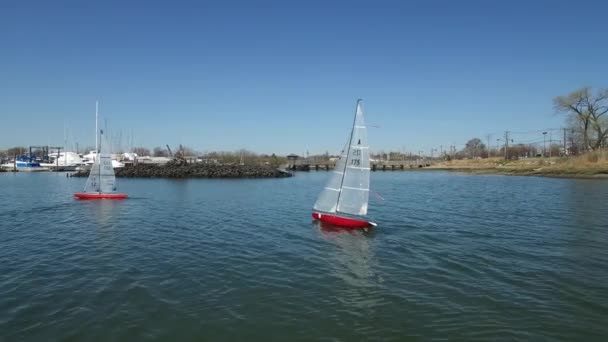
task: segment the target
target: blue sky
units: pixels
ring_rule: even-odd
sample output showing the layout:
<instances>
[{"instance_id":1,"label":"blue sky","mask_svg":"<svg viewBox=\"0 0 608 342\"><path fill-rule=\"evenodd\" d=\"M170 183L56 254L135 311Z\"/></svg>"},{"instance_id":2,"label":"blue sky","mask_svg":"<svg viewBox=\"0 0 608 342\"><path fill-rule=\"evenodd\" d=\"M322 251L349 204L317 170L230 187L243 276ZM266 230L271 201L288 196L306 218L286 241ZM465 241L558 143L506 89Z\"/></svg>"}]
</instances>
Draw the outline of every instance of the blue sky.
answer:
<instances>
[{"instance_id":1,"label":"blue sky","mask_svg":"<svg viewBox=\"0 0 608 342\"><path fill-rule=\"evenodd\" d=\"M16 145L63 144L65 125L71 144L94 145L94 100L101 100L101 114L115 137L122 131L122 145L158 146L184 144L202 151L245 148L262 153L329 153L339 150L348 136L356 98L364 98L368 124L380 126L369 130L372 149L419 151L454 144L461 146L470 138L492 134L492 142L506 130L516 131L515 140L532 141L546 128L559 128L564 120L553 114L552 98L585 85L608 87L607 3L583 1L297 1L194 1L190 2L116 1L1 1L0 12L0 148Z\"/></svg>"}]
</instances>

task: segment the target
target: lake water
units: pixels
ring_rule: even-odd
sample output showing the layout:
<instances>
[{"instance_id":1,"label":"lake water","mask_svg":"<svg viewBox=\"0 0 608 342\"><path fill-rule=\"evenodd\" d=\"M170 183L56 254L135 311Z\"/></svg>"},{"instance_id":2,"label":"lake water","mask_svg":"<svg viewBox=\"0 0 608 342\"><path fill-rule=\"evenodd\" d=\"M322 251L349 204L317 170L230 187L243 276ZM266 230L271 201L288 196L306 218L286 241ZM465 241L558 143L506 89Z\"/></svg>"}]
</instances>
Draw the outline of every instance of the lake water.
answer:
<instances>
[{"instance_id":1,"label":"lake water","mask_svg":"<svg viewBox=\"0 0 608 342\"><path fill-rule=\"evenodd\" d=\"M325 340L329 341L454 339L467 340L608 340L608 181L498 176L477 176L429 171L372 173L372 189L385 199L370 195L370 216L379 226L369 233L340 231L312 223L310 210L328 175L324 172L299 173L290 179L239 180L203 180L119 179L119 188L132 197L123 201L77 201L71 195L83 188L85 179L66 178L64 174L0 173L0 341L252 340Z\"/></svg>"}]
</instances>

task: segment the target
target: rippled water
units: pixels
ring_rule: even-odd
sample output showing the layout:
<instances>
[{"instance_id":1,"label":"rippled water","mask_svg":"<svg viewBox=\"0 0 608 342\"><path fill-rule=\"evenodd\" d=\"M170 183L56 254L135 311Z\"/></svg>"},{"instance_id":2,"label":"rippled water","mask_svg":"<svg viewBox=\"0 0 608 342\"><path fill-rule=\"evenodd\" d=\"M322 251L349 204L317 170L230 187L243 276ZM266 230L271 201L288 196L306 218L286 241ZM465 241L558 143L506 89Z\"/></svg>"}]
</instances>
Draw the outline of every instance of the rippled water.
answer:
<instances>
[{"instance_id":1,"label":"rippled water","mask_svg":"<svg viewBox=\"0 0 608 342\"><path fill-rule=\"evenodd\" d=\"M378 172L372 174L372 186L386 201L371 196L370 215L380 226L369 233L347 232L320 226L311 222L310 209L328 174L311 172L288 179L252 180L120 180L119 187L132 197L124 201L76 201L71 194L83 188L85 179L66 178L61 174L0 174L0 341L98 340L102 341L163 340L398 340L440 338L471 340L605 340L608 336L608 181L494 176L476 176L436 172Z\"/></svg>"}]
</instances>

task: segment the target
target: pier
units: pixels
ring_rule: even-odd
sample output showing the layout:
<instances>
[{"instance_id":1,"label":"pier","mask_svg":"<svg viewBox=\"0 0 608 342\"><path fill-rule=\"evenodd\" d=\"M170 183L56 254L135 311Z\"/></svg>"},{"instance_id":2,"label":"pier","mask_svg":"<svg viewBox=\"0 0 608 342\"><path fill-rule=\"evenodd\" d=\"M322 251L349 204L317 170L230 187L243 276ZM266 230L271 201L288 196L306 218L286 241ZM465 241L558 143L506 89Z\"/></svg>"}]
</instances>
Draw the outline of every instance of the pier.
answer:
<instances>
[{"instance_id":1,"label":"pier","mask_svg":"<svg viewBox=\"0 0 608 342\"><path fill-rule=\"evenodd\" d=\"M370 162L370 167L371 171L402 171L430 167L437 162L433 160L423 159L417 159L415 160L393 161L374 161ZM336 160L324 161L319 161L295 158L291 158L287 170L296 171L327 171L335 169Z\"/></svg>"}]
</instances>

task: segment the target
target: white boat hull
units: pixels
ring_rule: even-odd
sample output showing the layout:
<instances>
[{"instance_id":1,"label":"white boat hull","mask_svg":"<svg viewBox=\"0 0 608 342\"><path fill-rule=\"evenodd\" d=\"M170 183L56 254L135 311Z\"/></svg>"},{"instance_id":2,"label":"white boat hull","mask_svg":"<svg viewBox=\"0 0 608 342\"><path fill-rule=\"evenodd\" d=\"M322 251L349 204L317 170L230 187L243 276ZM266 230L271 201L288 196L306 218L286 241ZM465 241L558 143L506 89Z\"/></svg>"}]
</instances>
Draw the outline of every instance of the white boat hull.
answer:
<instances>
[{"instance_id":1,"label":"white boat hull","mask_svg":"<svg viewBox=\"0 0 608 342\"><path fill-rule=\"evenodd\" d=\"M51 171L76 171L79 165L60 165L62 164L57 165L52 163L41 163L41 167L47 168Z\"/></svg>"},{"instance_id":2,"label":"white boat hull","mask_svg":"<svg viewBox=\"0 0 608 342\"><path fill-rule=\"evenodd\" d=\"M17 167L17 171L22 172L46 172L50 171L50 169L45 167Z\"/></svg>"},{"instance_id":3,"label":"white boat hull","mask_svg":"<svg viewBox=\"0 0 608 342\"><path fill-rule=\"evenodd\" d=\"M39 166L29 167L19 166L15 167L14 163L5 163L7 164L2 164L0 167L1 167L6 170L11 171L15 170L15 169L20 172L39 172L50 171L50 169L46 167Z\"/></svg>"}]
</instances>

